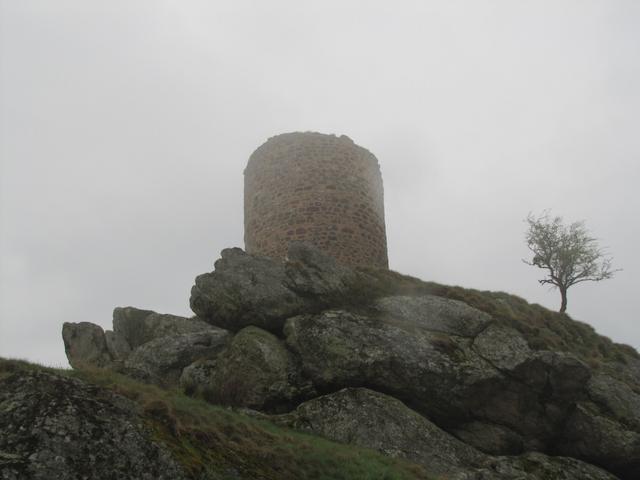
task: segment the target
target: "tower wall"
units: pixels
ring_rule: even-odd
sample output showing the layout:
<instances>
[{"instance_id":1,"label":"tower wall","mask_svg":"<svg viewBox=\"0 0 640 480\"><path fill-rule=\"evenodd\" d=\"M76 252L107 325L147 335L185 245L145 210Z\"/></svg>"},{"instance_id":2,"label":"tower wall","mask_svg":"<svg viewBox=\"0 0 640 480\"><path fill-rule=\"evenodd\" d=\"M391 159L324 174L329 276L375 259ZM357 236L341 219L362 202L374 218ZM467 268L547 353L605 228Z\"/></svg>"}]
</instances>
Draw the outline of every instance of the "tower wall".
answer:
<instances>
[{"instance_id":1,"label":"tower wall","mask_svg":"<svg viewBox=\"0 0 640 480\"><path fill-rule=\"evenodd\" d=\"M375 156L345 136L339 137L317 133L287 133L270 138L252 154L245 170L244 206L245 222L245 248L248 253L280 258L285 257L289 241L296 240L311 243L346 265L388 267L382 179L378 162Z\"/></svg>"}]
</instances>

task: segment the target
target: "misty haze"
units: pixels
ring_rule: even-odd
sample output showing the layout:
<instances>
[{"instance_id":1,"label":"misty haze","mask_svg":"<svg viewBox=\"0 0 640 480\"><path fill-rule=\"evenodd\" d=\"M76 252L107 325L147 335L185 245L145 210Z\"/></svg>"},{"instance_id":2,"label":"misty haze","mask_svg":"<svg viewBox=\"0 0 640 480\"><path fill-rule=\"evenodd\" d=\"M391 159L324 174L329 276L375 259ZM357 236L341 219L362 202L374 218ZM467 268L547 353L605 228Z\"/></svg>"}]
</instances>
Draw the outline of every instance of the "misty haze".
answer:
<instances>
[{"instance_id":1,"label":"misty haze","mask_svg":"<svg viewBox=\"0 0 640 480\"><path fill-rule=\"evenodd\" d=\"M62 369L92 367L217 403L279 416L283 429L331 416L302 406L324 394L360 389L340 405L370 404L372 411L401 411L436 443L460 442L455 469L433 453L395 456L425 469L425 476L413 477L397 464L399 479L478 470L503 455L559 455L573 459L560 467L547 457L529 480L563 471L572 478L637 478L640 473L640 332L635 295L639 289L640 183L640 3L629 0L447 1L162 1L0 0L0 359L20 359ZM593 248L585 248L586 274L559 281L544 248L532 248L531 217L546 212L583 225ZM598 418L624 425L625 445L573 447L572 420L587 395L604 413ZM380 451L411 449L386 437L376 446L357 440L360 429L338 438L329 424L310 433ZM251 344L267 345L280 367L252 365L242 382L228 380L252 358ZM433 353L474 372L423 371ZM169 461L155 468L167 478L224 478L190 476ZM332 356L348 350L368 359L360 371ZM153 351L172 352L175 362L163 371ZM278 478L276 473L238 470L238 478ZM576 426L588 438L598 437L602 423ZM492 479L506 479L521 466L514 460ZM556 388L539 412L528 403ZM492 369L509 378L523 377L517 387L485 372ZM623 407L597 403L604 397L624 398ZM283 462L284 479L304 474ZM528 411L509 418L509 400ZM27 459L9 440L0 449ZM488 390L504 391L506 400L482 397ZM0 367L0 382L14 370L25 366ZM327 336L359 340L335 346ZM397 361L403 350L416 357L407 364ZM390 328L371 333L372 318ZM433 392L419 378L437 378ZM190 344L188 355L170 337ZM341 478L376 478L350 472ZM537 394L520 392L523 383Z\"/></svg>"}]
</instances>

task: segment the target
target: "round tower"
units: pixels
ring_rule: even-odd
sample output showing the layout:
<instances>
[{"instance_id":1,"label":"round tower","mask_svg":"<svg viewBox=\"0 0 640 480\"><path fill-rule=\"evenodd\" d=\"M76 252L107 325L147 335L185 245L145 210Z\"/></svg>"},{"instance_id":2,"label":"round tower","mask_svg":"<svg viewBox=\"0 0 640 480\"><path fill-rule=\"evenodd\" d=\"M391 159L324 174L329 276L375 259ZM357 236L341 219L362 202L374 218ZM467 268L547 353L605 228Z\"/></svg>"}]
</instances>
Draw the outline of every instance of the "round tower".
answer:
<instances>
[{"instance_id":1,"label":"round tower","mask_svg":"<svg viewBox=\"0 0 640 480\"><path fill-rule=\"evenodd\" d=\"M294 240L308 242L337 259L339 263L352 266L370 266L388 268L382 179L377 158L367 150L357 145L348 137L307 132L282 134L271 138L253 153L244 172L244 204L245 248L248 253L280 258L285 258L289 242Z\"/></svg>"}]
</instances>

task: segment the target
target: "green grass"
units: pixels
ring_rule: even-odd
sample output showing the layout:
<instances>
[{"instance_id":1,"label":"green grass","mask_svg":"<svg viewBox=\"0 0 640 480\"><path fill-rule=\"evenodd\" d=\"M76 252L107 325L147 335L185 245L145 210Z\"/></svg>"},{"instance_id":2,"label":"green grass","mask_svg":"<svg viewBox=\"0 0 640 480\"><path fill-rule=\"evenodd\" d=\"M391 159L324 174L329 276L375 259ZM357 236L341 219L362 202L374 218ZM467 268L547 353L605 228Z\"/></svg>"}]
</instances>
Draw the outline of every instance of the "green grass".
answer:
<instances>
[{"instance_id":1,"label":"green grass","mask_svg":"<svg viewBox=\"0 0 640 480\"><path fill-rule=\"evenodd\" d=\"M236 472L244 478L271 480L304 479L333 480L400 480L429 479L423 467L401 460L390 458L371 450L333 442L322 438L291 430L186 396L178 391L172 391L141 383L113 372L104 370L67 370L50 368L18 360L0 360L0 380L16 372L38 369L83 380L125 396L140 405L142 417L157 439L170 449L175 457L194 477L216 479L237 478Z\"/></svg>"},{"instance_id":2,"label":"green grass","mask_svg":"<svg viewBox=\"0 0 640 480\"><path fill-rule=\"evenodd\" d=\"M361 289L369 299L387 295L407 295L430 294L462 301L473 307L490 314L497 323L509 326L521 332L533 349L559 351L572 353L596 369L607 363L625 364L631 359L640 359L638 352L630 346L614 343L607 337L597 334L592 327L584 323L571 319L568 315L549 310L537 304L530 304L522 298L502 292L493 292L462 288L457 286L447 286L425 281L389 270L366 268L361 268L362 272L367 274L368 280L364 281Z\"/></svg>"}]
</instances>

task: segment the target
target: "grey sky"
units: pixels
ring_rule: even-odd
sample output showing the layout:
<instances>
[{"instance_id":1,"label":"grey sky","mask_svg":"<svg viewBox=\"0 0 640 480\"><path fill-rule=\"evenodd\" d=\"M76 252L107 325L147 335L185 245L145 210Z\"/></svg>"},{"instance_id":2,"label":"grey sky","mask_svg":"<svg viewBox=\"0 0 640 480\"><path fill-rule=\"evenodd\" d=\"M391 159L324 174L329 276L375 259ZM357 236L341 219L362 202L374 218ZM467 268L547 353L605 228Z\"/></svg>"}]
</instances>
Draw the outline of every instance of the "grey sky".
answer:
<instances>
[{"instance_id":1,"label":"grey sky","mask_svg":"<svg viewBox=\"0 0 640 480\"><path fill-rule=\"evenodd\" d=\"M548 208L570 220L585 219L592 232L608 246L622 272L612 281L575 286L569 293L569 313L617 341L640 347L640 329L635 296L639 290L640 178L640 2L611 0L323 1L62 1L0 0L0 354L66 366L60 332L63 321L90 321L109 327L114 306L129 305L187 315L189 292L195 275L210 270L222 247L242 246L242 171L251 152L273 134L309 130L347 135L379 157L384 181L390 264L393 270L448 284L510 292L555 309L560 296L538 285L539 272L519 261L528 254L523 241L525 215Z\"/></svg>"}]
</instances>

